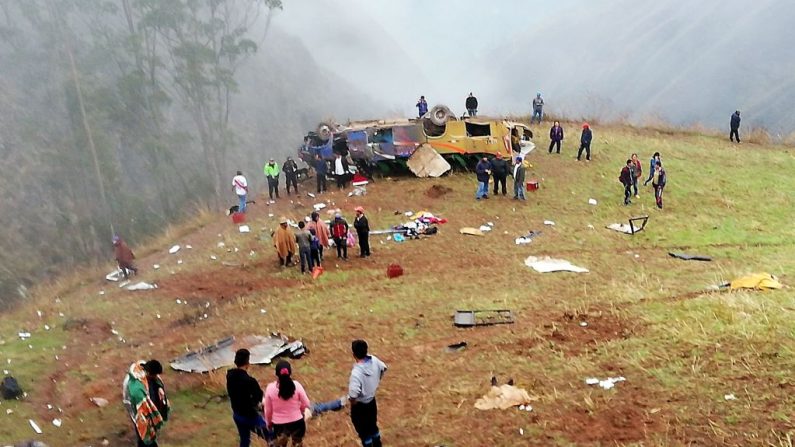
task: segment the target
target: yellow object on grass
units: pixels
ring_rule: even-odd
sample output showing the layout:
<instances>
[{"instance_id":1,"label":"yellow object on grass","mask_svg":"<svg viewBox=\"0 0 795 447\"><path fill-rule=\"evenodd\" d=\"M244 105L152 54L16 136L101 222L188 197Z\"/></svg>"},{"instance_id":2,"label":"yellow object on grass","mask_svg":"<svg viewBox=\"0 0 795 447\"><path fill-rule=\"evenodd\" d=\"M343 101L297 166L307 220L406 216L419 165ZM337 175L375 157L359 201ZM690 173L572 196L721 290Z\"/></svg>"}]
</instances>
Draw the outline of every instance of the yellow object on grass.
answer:
<instances>
[{"instance_id":1,"label":"yellow object on grass","mask_svg":"<svg viewBox=\"0 0 795 447\"><path fill-rule=\"evenodd\" d=\"M760 290L779 289L783 288L783 286L776 277L768 273L756 273L732 280L729 287L733 290L740 289L756 289Z\"/></svg>"}]
</instances>

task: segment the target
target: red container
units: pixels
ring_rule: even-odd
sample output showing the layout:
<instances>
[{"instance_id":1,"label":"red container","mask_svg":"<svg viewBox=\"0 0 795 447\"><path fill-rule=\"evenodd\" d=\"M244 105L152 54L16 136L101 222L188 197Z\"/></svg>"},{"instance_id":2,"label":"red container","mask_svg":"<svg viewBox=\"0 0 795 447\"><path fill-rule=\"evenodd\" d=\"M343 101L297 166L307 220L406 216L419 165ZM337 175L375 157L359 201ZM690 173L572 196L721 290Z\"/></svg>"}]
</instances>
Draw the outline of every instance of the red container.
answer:
<instances>
[{"instance_id":1,"label":"red container","mask_svg":"<svg viewBox=\"0 0 795 447\"><path fill-rule=\"evenodd\" d=\"M527 191L535 191L539 189L539 182L536 180L532 180L527 182L526 187Z\"/></svg>"},{"instance_id":2,"label":"red container","mask_svg":"<svg viewBox=\"0 0 795 447\"><path fill-rule=\"evenodd\" d=\"M241 224L245 222L245 213L240 212L236 212L232 214L232 220L234 224Z\"/></svg>"}]
</instances>

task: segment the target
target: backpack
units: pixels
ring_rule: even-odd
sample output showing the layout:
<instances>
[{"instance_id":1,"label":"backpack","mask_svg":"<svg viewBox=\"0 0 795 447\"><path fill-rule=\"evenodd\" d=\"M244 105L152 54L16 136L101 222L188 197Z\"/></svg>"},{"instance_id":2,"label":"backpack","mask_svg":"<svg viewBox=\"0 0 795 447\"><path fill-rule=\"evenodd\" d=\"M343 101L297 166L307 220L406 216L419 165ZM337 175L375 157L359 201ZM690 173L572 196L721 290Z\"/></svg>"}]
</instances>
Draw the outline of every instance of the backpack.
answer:
<instances>
[{"instance_id":1,"label":"backpack","mask_svg":"<svg viewBox=\"0 0 795 447\"><path fill-rule=\"evenodd\" d=\"M17 381L14 377L10 376L6 376L2 381L0 385L0 392L3 398L7 400L16 399L23 396L23 392Z\"/></svg>"}]
</instances>

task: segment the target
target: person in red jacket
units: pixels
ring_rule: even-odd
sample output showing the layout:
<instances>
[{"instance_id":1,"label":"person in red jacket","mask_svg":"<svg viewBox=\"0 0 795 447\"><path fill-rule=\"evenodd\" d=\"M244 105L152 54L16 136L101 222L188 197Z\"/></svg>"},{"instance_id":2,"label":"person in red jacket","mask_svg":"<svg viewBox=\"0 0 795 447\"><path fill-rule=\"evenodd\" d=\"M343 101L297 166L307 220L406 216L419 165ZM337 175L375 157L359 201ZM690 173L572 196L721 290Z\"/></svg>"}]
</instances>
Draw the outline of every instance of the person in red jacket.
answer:
<instances>
[{"instance_id":1,"label":"person in red jacket","mask_svg":"<svg viewBox=\"0 0 795 447\"><path fill-rule=\"evenodd\" d=\"M624 204L627 205L631 204L630 198L631 194L631 189L634 181L632 172L633 164L632 160L627 160L625 165L622 169L620 173L619 180L624 187Z\"/></svg>"},{"instance_id":2,"label":"person in red jacket","mask_svg":"<svg viewBox=\"0 0 795 447\"><path fill-rule=\"evenodd\" d=\"M337 251L337 259L342 258L343 260L347 260L347 240L349 228L347 221L343 218L341 214L336 214L335 219L332 225L332 235Z\"/></svg>"}]
</instances>

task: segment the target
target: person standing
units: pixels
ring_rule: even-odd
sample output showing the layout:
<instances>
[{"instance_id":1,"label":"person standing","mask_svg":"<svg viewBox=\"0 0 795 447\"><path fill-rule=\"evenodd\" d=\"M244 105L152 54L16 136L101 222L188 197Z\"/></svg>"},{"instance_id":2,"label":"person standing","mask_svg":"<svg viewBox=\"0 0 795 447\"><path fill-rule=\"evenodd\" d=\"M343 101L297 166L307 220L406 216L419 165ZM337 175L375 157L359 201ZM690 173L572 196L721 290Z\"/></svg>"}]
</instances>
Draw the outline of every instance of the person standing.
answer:
<instances>
[{"instance_id":1,"label":"person standing","mask_svg":"<svg viewBox=\"0 0 795 447\"><path fill-rule=\"evenodd\" d=\"M338 259L342 258L343 260L347 260L347 242L349 226L346 220L342 218L341 214L337 213L334 220L331 231L336 248Z\"/></svg>"},{"instance_id":2,"label":"person standing","mask_svg":"<svg viewBox=\"0 0 795 447\"><path fill-rule=\"evenodd\" d=\"M307 270L311 272L313 268L313 261L311 256L312 234L306 229L306 225L304 221L298 222L299 229L295 237L298 248L300 262L301 272L303 275Z\"/></svg>"},{"instance_id":3,"label":"person standing","mask_svg":"<svg viewBox=\"0 0 795 447\"><path fill-rule=\"evenodd\" d=\"M740 143L739 130L740 124L741 122L740 111L735 111L732 115L730 119L730 141L734 142L736 138L736 143Z\"/></svg>"},{"instance_id":4,"label":"person standing","mask_svg":"<svg viewBox=\"0 0 795 447\"><path fill-rule=\"evenodd\" d=\"M550 130L550 140L549 153L552 154L553 147L557 147L556 153L559 154L561 149L561 143L564 138L564 133L563 129L560 124L559 121L555 121L553 125Z\"/></svg>"},{"instance_id":5,"label":"person standing","mask_svg":"<svg viewBox=\"0 0 795 447\"><path fill-rule=\"evenodd\" d=\"M321 158L320 154L315 157L314 167L316 175L317 191L318 194L327 190L327 183L326 179L328 167L326 161Z\"/></svg>"},{"instance_id":6,"label":"person standing","mask_svg":"<svg viewBox=\"0 0 795 447\"><path fill-rule=\"evenodd\" d=\"M286 184L286 190L288 195L290 195L291 184L295 192L298 193L297 188L298 165L291 157L287 157L287 158L282 168L285 174Z\"/></svg>"},{"instance_id":7,"label":"person standing","mask_svg":"<svg viewBox=\"0 0 795 447\"><path fill-rule=\"evenodd\" d=\"M624 205L628 205L631 204L630 198L631 194L631 189L633 182L633 164L631 160L627 160L625 165L622 169L620 173L619 180L624 187Z\"/></svg>"},{"instance_id":8,"label":"person standing","mask_svg":"<svg viewBox=\"0 0 795 447\"><path fill-rule=\"evenodd\" d=\"M322 262L324 248L330 247L330 242L331 234L328 226L324 221L320 219L320 214L316 211L312 211L310 218L310 222L307 227L311 233L314 229L318 242L319 258Z\"/></svg>"},{"instance_id":9,"label":"person standing","mask_svg":"<svg viewBox=\"0 0 795 447\"><path fill-rule=\"evenodd\" d=\"M168 421L170 410L170 405L165 391L165 387L161 377L164 371L162 365L158 360L153 359L146 362L143 366L146 376L148 388L148 393L163 419L164 423Z\"/></svg>"},{"instance_id":10,"label":"person standing","mask_svg":"<svg viewBox=\"0 0 795 447\"><path fill-rule=\"evenodd\" d=\"M490 164L487 158L483 157L476 166L476 176L478 183L478 188L476 194L476 200L480 200L482 198L488 199L488 184L491 173L490 168Z\"/></svg>"},{"instance_id":11,"label":"person standing","mask_svg":"<svg viewBox=\"0 0 795 447\"><path fill-rule=\"evenodd\" d=\"M364 447L382 447L380 431L377 424L377 411L376 392L388 366L375 356L369 355L367 342L363 340L353 340L352 345L352 352L355 362L350 375L348 397L351 404L351 421Z\"/></svg>"},{"instance_id":12,"label":"person standing","mask_svg":"<svg viewBox=\"0 0 795 447\"><path fill-rule=\"evenodd\" d=\"M424 96L421 96L419 100L415 106L418 110L418 117L420 118L425 115L428 111L428 105L426 100Z\"/></svg>"},{"instance_id":13,"label":"person standing","mask_svg":"<svg viewBox=\"0 0 795 447\"><path fill-rule=\"evenodd\" d=\"M633 181L633 191L636 198L640 198L638 191L638 184L642 175L642 164L639 159L636 153L631 154L631 159L633 163L635 175Z\"/></svg>"},{"instance_id":14,"label":"person standing","mask_svg":"<svg viewBox=\"0 0 795 447\"><path fill-rule=\"evenodd\" d=\"M344 189L347 185L348 168L346 160L341 154L337 153L334 163L334 172L338 189L339 190Z\"/></svg>"},{"instance_id":15,"label":"person standing","mask_svg":"<svg viewBox=\"0 0 795 447\"><path fill-rule=\"evenodd\" d=\"M123 382L123 402L134 425L134 430L138 447L158 447L157 438L167 419L169 410L168 403L162 383L158 376L155 359L145 363L141 361L136 362L131 365L128 373ZM151 393L153 389L155 391L154 398ZM160 412L162 407L166 414ZM162 374L162 365L159 370ZM150 378L154 383L150 384Z\"/></svg>"},{"instance_id":16,"label":"person standing","mask_svg":"<svg viewBox=\"0 0 795 447\"><path fill-rule=\"evenodd\" d=\"M133 252L120 236L114 235L112 239L112 243L114 247L114 254L117 264L125 279L129 279L130 271L137 276L138 269L134 264L135 256Z\"/></svg>"},{"instance_id":17,"label":"person standing","mask_svg":"<svg viewBox=\"0 0 795 447\"><path fill-rule=\"evenodd\" d=\"M235 354L234 363L236 367L228 370L226 377L228 394L233 414L233 419L237 428L240 440L239 447L249 447L251 443L251 432L262 438L266 440L267 425L261 413L260 409L264 394L256 379L250 376L247 371L250 365L250 352L246 349L238 349Z\"/></svg>"},{"instance_id":18,"label":"person standing","mask_svg":"<svg viewBox=\"0 0 795 447\"><path fill-rule=\"evenodd\" d=\"M310 255L311 263L313 267L322 267L321 255L322 251L322 247L319 240L317 236L317 232L313 229L309 229L309 233L311 234L310 249Z\"/></svg>"},{"instance_id":19,"label":"person standing","mask_svg":"<svg viewBox=\"0 0 795 447\"><path fill-rule=\"evenodd\" d=\"M514 189L514 200L525 200L525 169L522 157L517 157L515 166L513 167Z\"/></svg>"},{"instance_id":20,"label":"person standing","mask_svg":"<svg viewBox=\"0 0 795 447\"><path fill-rule=\"evenodd\" d=\"M592 136L592 132L588 123L587 122L583 124L583 128L581 136L581 145L578 151L577 158L579 162L580 158L584 149L586 153L586 161L590 161L591 149Z\"/></svg>"},{"instance_id":21,"label":"person standing","mask_svg":"<svg viewBox=\"0 0 795 447\"><path fill-rule=\"evenodd\" d=\"M661 161L657 161L653 175L652 181L652 185L654 189L655 193L656 204L659 209L663 209L663 190L667 183L667 176Z\"/></svg>"},{"instance_id":22,"label":"person standing","mask_svg":"<svg viewBox=\"0 0 795 447\"><path fill-rule=\"evenodd\" d=\"M465 104L469 117L477 117L478 101L471 91L466 99Z\"/></svg>"},{"instance_id":23,"label":"person standing","mask_svg":"<svg viewBox=\"0 0 795 447\"><path fill-rule=\"evenodd\" d=\"M540 124L542 120L543 114L544 101L541 96L539 91L536 96L532 101L533 115L531 120L531 124L537 120L537 123Z\"/></svg>"},{"instance_id":24,"label":"person standing","mask_svg":"<svg viewBox=\"0 0 795 447\"><path fill-rule=\"evenodd\" d=\"M650 169L649 176L644 182L644 186L646 186L652 179L655 172L655 170L657 162L661 162L661 156L659 152L655 152L650 160Z\"/></svg>"},{"instance_id":25,"label":"person standing","mask_svg":"<svg viewBox=\"0 0 795 447\"><path fill-rule=\"evenodd\" d=\"M502 195L507 195L506 184L509 169L508 162L502 158L502 154L498 152L495 158L490 161L490 168L494 182L493 193L496 197L497 193L500 185L502 190Z\"/></svg>"},{"instance_id":26,"label":"person standing","mask_svg":"<svg viewBox=\"0 0 795 447\"><path fill-rule=\"evenodd\" d=\"M280 226L276 231L274 237L274 243L280 263L280 266L286 267L292 265L292 258L296 253L296 241L295 236L292 231L288 228L288 221L286 217L282 217L280 220Z\"/></svg>"},{"instance_id":27,"label":"person standing","mask_svg":"<svg viewBox=\"0 0 795 447\"><path fill-rule=\"evenodd\" d=\"M306 424L304 418L304 411L311 408L308 397L302 385L291 377L292 371L290 363L282 359L276 364L275 371L277 380L268 384L264 393L263 404L266 424L272 429L275 438L274 447L287 447L291 441L293 446L301 446L306 432Z\"/></svg>"},{"instance_id":28,"label":"person standing","mask_svg":"<svg viewBox=\"0 0 795 447\"><path fill-rule=\"evenodd\" d=\"M233 188L239 200L238 212L245 213L246 209L247 194L248 190L247 180L241 171L237 171L236 175L233 179Z\"/></svg>"},{"instance_id":29,"label":"person standing","mask_svg":"<svg viewBox=\"0 0 795 447\"><path fill-rule=\"evenodd\" d=\"M369 235L370 229L368 220L364 212L364 208L360 206L355 208L356 216L354 222L354 226L359 240L360 250L360 258L369 257L370 255Z\"/></svg>"},{"instance_id":30,"label":"person standing","mask_svg":"<svg viewBox=\"0 0 795 447\"><path fill-rule=\"evenodd\" d=\"M278 184L278 180L280 172L279 167L273 158L271 158L264 168L264 173L267 179L269 190L269 196L271 200L274 200L274 194L276 198L279 198Z\"/></svg>"}]
</instances>

